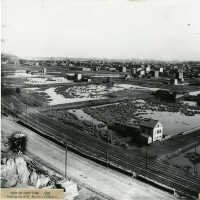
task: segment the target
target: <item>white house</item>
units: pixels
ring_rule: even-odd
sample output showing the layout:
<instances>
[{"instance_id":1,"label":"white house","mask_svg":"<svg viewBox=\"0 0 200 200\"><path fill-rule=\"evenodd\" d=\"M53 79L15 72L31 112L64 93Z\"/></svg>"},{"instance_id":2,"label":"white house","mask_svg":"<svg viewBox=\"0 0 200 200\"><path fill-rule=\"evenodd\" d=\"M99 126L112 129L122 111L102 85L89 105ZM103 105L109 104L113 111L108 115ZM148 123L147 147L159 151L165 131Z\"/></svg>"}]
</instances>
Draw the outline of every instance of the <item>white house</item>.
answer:
<instances>
[{"instance_id":1,"label":"white house","mask_svg":"<svg viewBox=\"0 0 200 200\"><path fill-rule=\"evenodd\" d=\"M75 73L75 80L77 81L81 81L82 79L82 74L80 73Z\"/></svg>"},{"instance_id":2,"label":"white house","mask_svg":"<svg viewBox=\"0 0 200 200\"><path fill-rule=\"evenodd\" d=\"M151 66L149 65L147 65L145 71L146 69L146 73L149 73L151 70Z\"/></svg>"},{"instance_id":3,"label":"white house","mask_svg":"<svg viewBox=\"0 0 200 200\"><path fill-rule=\"evenodd\" d=\"M160 67L159 70L160 73L163 73L164 72L164 68L162 67Z\"/></svg>"},{"instance_id":4,"label":"white house","mask_svg":"<svg viewBox=\"0 0 200 200\"><path fill-rule=\"evenodd\" d=\"M129 136L133 136L134 139L146 144L149 144L155 141L159 141L162 140L163 136L163 128L162 124L158 120L148 119L145 118L140 120L134 119L127 120L125 123L117 122L116 122L109 127L110 128L116 131L123 133L123 135Z\"/></svg>"},{"instance_id":5,"label":"white house","mask_svg":"<svg viewBox=\"0 0 200 200\"><path fill-rule=\"evenodd\" d=\"M121 66L120 68L120 72L124 72L125 74L126 70L126 67L125 66Z\"/></svg>"},{"instance_id":6,"label":"white house","mask_svg":"<svg viewBox=\"0 0 200 200\"><path fill-rule=\"evenodd\" d=\"M145 135L151 137L151 140L149 137L148 142L148 143L155 142L153 141L158 141L162 140L163 134L163 125L158 120L148 119L144 119L140 121L139 120L139 124L142 131L142 135Z\"/></svg>"},{"instance_id":7,"label":"white house","mask_svg":"<svg viewBox=\"0 0 200 200\"><path fill-rule=\"evenodd\" d=\"M143 70L142 69L139 73L139 77L141 77L145 75L145 71Z\"/></svg>"}]
</instances>

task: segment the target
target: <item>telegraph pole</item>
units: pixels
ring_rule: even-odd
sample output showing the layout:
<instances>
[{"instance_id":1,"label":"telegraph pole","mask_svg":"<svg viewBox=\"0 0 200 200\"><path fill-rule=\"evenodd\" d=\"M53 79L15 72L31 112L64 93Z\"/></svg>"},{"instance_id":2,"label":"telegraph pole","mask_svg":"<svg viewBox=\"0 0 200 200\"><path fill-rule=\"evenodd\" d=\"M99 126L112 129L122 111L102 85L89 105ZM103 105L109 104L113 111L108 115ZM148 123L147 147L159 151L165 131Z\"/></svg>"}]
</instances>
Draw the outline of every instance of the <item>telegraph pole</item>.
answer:
<instances>
[{"instance_id":1,"label":"telegraph pole","mask_svg":"<svg viewBox=\"0 0 200 200\"><path fill-rule=\"evenodd\" d=\"M146 149L146 157L145 155L146 159L146 170L147 168L148 162L147 164L148 160L147 161L148 157L148 154Z\"/></svg>"},{"instance_id":2,"label":"telegraph pole","mask_svg":"<svg viewBox=\"0 0 200 200\"><path fill-rule=\"evenodd\" d=\"M106 150L106 165L108 168L108 152Z\"/></svg>"},{"instance_id":3,"label":"telegraph pole","mask_svg":"<svg viewBox=\"0 0 200 200\"><path fill-rule=\"evenodd\" d=\"M197 152L196 147L197 149L197 144L195 144L195 155Z\"/></svg>"},{"instance_id":4,"label":"telegraph pole","mask_svg":"<svg viewBox=\"0 0 200 200\"><path fill-rule=\"evenodd\" d=\"M65 178L67 178L67 145L66 143L65 152Z\"/></svg>"}]
</instances>

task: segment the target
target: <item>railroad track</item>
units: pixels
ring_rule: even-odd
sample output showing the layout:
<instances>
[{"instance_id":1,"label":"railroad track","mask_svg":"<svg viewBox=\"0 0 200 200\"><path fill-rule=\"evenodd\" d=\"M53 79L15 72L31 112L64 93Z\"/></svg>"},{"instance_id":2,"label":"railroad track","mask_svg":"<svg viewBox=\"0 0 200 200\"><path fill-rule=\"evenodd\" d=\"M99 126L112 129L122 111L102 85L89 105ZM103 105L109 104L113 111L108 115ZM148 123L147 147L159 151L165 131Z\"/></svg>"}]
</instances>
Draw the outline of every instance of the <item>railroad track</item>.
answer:
<instances>
[{"instance_id":1,"label":"railroad track","mask_svg":"<svg viewBox=\"0 0 200 200\"><path fill-rule=\"evenodd\" d=\"M170 174L172 171L175 175L177 173L177 169L175 169L175 168L163 163L159 161L153 161L155 162L150 162L148 163L152 165L150 166L156 166L158 165L166 170L170 171ZM140 154L136 152L134 154L134 158L137 157L137 161L138 161L144 165L145 163L146 165L146 158L145 156ZM98 140L97 143L95 139L95 149L99 149L105 152L105 143ZM126 158L128 160L133 158L129 156L126 155L126 154L119 152L122 151L118 149L117 153L122 157ZM38 119L42 120L42 118L48 121L49 123L49 120L53 120L43 115L41 115L42 117ZM199 181L200 180L200 176L199 178L192 176L191 177L189 175L187 176L191 178ZM179 171L178 170L179 175L180 173L184 176L186 175L183 172ZM85 138L85 134L84 134L81 132L78 133L80 134ZM89 136L93 139L95 138L93 136ZM110 153L114 153L116 152L116 148L115 151ZM53 129L51 129L51 131L56 131ZM46 126L49 128L51 128L48 125ZM76 130L72 130L76 132L78 131ZM56 126L58 125L56 121ZM63 123L62 126L65 126ZM69 128L68 125L67 128ZM79 138L80 136L80 135L78 136ZM109 149L106 150L109 151ZM59 121L58 123L60 123ZM60 128L59 126L58 128Z\"/></svg>"},{"instance_id":2,"label":"railroad track","mask_svg":"<svg viewBox=\"0 0 200 200\"><path fill-rule=\"evenodd\" d=\"M105 144L102 145L99 141L95 142L94 138L87 137L83 134L76 132L70 127L65 128L65 125L57 122L49 121L50 119L41 115L39 117L38 116L32 115L34 116L24 119L29 121L30 125L34 127L36 123L40 129L46 130L47 134L51 133L52 136L56 136L58 140L66 140L72 145L77 144L73 147L92 157L108 163L113 166L118 167L125 170L129 172L133 171L157 182L179 191L186 192L190 194L197 194L200 190L200 179L197 177L187 177L185 176L177 170L170 171L166 170L167 166L166 165L155 162L147 167L145 167L146 163L144 157L135 155L132 159L126 155L118 151L112 150L105 148ZM109 157L106 159L106 152L108 152ZM70 135L74 135L74 139L71 139ZM34 120L37 117L38 117L39 122ZM68 134L62 134L66 132L67 130ZM86 144L85 138L88 140Z\"/></svg>"},{"instance_id":3,"label":"railroad track","mask_svg":"<svg viewBox=\"0 0 200 200\"><path fill-rule=\"evenodd\" d=\"M115 103L127 101L129 99L127 98L119 98L115 99L102 99L96 100L84 101L71 103L63 104L54 105L50 106L43 107L42 106L41 111L45 112L46 111L54 110L58 111L59 110L72 109L76 109L86 107L98 106L103 105L107 105Z\"/></svg>"},{"instance_id":4,"label":"railroad track","mask_svg":"<svg viewBox=\"0 0 200 200\"><path fill-rule=\"evenodd\" d=\"M18 116L21 122L22 122L42 133L45 135L50 137L64 145L67 144L71 148L91 158L105 163L113 167L120 169L129 173L135 172L140 175L154 181L158 183L174 189L181 192L196 196L200 190L200 177L191 176L185 176L181 171L167 165L163 163L156 161L148 163L148 166L144 156L137 153L131 157L125 154L119 149L110 145L98 140L92 136L87 136L83 133L74 128L57 121L55 121L40 113L30 114L32 115L21 114Z\"/></svg>"}]
</instances>

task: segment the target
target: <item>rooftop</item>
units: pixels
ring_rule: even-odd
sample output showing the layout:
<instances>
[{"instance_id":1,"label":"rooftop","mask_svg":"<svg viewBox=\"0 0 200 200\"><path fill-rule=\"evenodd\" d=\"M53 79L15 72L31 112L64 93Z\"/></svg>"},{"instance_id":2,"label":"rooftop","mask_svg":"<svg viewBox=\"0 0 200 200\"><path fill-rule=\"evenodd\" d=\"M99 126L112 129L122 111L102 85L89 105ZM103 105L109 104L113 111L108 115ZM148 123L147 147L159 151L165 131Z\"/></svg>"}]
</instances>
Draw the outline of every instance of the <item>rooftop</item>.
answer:
<instances>
[{"instance_id":1,"label":"rooftop","mask_svg":"<svg viewBox=\"0 0 200 200\"><path fill-rule=\"evenodd\" d=\"M132 124L132 126L143 126L149 128L154 128L159 121L157 120L152 119L148 118L144 118L142 119L137 120L135 119L128 120L128 123L129 125Z\"/></svg>"},{"instance_id":2,"label":"rooftop","mask_svg":"<svg viewBox=\"0 0 200 200\"><path fill-rule=\"evenodd\" d=\"M149 128L154 128L159 121L158 120L150 119L144 118L146 119L141 119L143 120L139 121L139 125L142 126Z\"/></svg>"}]
</instances>

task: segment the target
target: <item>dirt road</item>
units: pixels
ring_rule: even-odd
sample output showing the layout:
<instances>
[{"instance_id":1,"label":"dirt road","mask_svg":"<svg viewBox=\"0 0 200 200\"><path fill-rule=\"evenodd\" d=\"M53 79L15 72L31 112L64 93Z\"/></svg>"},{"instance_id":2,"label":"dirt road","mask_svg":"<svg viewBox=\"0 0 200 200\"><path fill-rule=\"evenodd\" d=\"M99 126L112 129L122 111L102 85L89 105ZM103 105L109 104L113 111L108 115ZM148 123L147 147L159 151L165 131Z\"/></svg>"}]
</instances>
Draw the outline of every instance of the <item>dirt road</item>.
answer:
<instances>
[{"instance_id":1,"label":"dirt road","mask_svg":"<svg viewBox=\"0 0 200 200\"><path fill-rule=\"evenodd\" d=\"M94 190L101 193L105 194L110 197L117 200L141 200L145 199L152 200L167 200L174 199L173 196L163 191L141 182L128 176L108 168L102 166L71 152L68 152L67 157L67 176L74 178L87 185ZM28 141L27 150L38 157L50 166L60 173L64 174L65 168L65 151L59 146L41 137L35 133L25 128L6 118L2 118L1 126L2 130L8 134L10 134L17 130L22 131L28 135Z\"/></svg>"}]
</instances>

